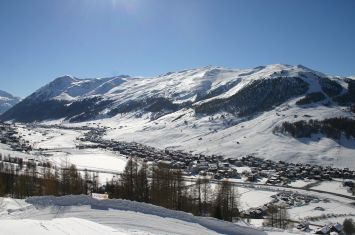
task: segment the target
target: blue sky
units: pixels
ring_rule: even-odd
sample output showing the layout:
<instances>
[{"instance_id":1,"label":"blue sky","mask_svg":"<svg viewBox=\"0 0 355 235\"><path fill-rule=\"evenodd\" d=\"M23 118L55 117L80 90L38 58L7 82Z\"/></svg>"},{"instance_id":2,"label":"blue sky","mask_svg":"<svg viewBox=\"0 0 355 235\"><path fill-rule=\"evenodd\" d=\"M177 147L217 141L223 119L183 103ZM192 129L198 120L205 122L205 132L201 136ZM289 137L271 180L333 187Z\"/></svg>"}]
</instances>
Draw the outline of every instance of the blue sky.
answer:
<instances>
[{"instance_id":1,"label":"blue sky","mask_svg":"<svg viewBox=\"0 0 355 235\"><path fill-rule=\"evenodd\" d=\"M213 65L237 68L243 68L275 63L301 64L323 72L339 75L355 75L355 0L349 0L246 0L242 1L232 0L64 0L0 0L0 89L24 97L55 78L67 73L79 77L102 77L123 74L149 76L182 69Z\"/></svg>"}]
</instances>

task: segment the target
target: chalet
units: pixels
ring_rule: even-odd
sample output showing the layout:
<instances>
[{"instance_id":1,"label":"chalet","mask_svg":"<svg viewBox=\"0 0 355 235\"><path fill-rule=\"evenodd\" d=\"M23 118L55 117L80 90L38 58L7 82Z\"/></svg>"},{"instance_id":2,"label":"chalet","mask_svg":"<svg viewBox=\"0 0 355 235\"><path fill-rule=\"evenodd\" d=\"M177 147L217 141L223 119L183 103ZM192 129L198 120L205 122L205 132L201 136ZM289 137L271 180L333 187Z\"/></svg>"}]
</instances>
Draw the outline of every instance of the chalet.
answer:
<instances>
[{"instance_id":1,"label":"chalet","mask_svg":"<svg viewBox=\"0 0 355 235\"><path fill-rule=\"evenodd\" d=\"M343 226L343 225L339 223L334 223L336 224L332 224L328 227L330 227L330 231L333 232L340 233L342 232L344 227Z\"/></svg>"},{"instance_id":2,"label":"chalet","mask_svg":"<svg viewBox=\"0 0 355 235\"><path fill-rule=\"evenodd\" d=\"M208 165L208 171L216 173L214 172L217 172L218 168L217 164L213 163L209 164Z\"/></svg>"},{"instance_id":3,"label":"chalet","mask_svg":"<svg viewBox=\"0 0 355 235\"><path fill-rule=\"evenodd\" d=\"M230 164L228 163L220 163L222 164L218 164L218 168L224 170L228 170L230 168Z\"/></svg>"}]
</instances>

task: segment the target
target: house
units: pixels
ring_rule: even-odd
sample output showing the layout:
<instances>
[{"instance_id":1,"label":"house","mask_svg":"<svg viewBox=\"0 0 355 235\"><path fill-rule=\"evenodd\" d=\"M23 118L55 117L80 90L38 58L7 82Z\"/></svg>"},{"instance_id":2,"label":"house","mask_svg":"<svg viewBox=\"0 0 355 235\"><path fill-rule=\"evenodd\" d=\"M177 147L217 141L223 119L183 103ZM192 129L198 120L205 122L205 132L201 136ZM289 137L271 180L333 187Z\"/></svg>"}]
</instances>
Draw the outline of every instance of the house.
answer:
<instances>
[{"instance_id":1,"label":"house","mask_svg":"<svg viewBox=\"0 0 355 235\"><path fill-rule=\"evenodd\" d=\"M343 225L339 223L335 223L335 224L330 225L330 231L333 232L340 233L342 232L344 227L343 226Z\"/></svg>"},{"instance_id":2,"label":"house","mask_svg":"<svg viewBox=\"0 0 355 235\"><path fill-rule=\"evenodd\" d=\"M326 225L320 228L318 228L313 232L316 234L320 234L325 235L330 233L330 229L328 225Z\"/></svg>"}]
</instances>

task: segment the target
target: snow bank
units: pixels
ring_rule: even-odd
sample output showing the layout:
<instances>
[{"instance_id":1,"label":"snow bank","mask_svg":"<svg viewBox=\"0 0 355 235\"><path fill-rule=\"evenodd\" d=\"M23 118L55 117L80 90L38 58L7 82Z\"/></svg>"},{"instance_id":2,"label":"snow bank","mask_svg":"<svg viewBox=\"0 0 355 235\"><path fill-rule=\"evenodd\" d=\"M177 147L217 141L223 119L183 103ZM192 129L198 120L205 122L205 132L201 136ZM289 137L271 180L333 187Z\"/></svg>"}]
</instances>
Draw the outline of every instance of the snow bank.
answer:
<instances>
[{"instance_id":1,"label":"snow bank","mask_svg":"<svg viewBox=\"0 0 355 235\"><path fill-rule=\"evenodd\" d=\"M38 207L63 206L74 206L89 205L96 208L107 209L112 209L126 211L130 211L158 216L165 218L171 218L191 223L195 223L221 234L240 235L261 235L267 233L251 228L245 227L228 222L218 220L213 218L201 217L197 217L184 212L170 210L149 204L117 199L113 200L109 200L99 201L85 195L76 196L68 195L70 196L56 197L51 196L41 197L32 197L27 199L26 202Z\"/></svg>"}]
</instances>

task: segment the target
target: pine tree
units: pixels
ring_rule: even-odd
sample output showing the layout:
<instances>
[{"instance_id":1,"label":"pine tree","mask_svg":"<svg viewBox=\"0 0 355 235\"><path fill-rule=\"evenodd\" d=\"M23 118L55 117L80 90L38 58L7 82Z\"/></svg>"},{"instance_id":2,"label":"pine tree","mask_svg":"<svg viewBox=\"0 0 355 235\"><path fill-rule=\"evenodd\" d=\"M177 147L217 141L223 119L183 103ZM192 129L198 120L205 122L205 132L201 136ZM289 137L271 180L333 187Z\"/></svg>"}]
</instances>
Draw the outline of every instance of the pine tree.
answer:
<instances>
[{"instance_id":1,"label":"pine tree","mask_svg":"<svg viewBox=\"0 0 355 235\"><path fill-rule=\"evenodd\" d=\"M135 159L131 157L128 161L124 170L124 171L121 176L123 193L123 197L124 199L133 200L137 200L135 192L136 192L136 186L138 170L138 165L136 159Z\"/></svg>"}]
</instances>

